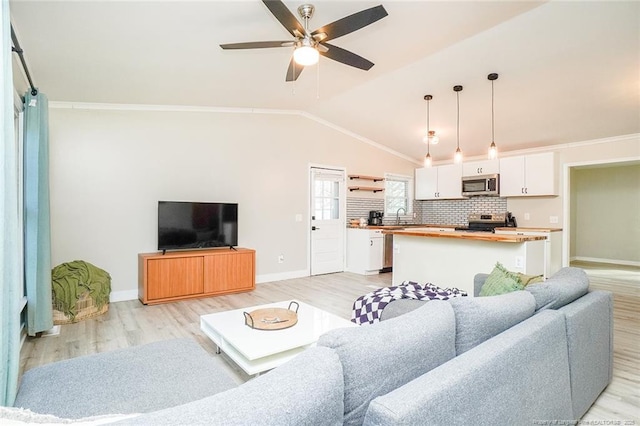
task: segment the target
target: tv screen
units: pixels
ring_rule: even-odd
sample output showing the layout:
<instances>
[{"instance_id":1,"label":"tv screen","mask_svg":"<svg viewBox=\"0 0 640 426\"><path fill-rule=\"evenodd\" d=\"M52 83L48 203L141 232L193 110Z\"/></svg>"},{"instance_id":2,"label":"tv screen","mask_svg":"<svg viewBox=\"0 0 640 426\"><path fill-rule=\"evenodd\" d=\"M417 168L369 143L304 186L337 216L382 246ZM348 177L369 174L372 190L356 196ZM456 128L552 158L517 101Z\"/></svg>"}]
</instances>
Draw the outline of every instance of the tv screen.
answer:
<instances>
[{"instance_id":1,"label":"tv screen","mask_svg":"<svg viewBox=\"0 0 640 426\"><path fill-rule=\"evenodd\" d=\"M238 205L233 203L186 202L169 201L158 201L158 250L167 250L193 249L237 246L238 234L237 218L238 210Z\"/></svg>"}]
</instances>

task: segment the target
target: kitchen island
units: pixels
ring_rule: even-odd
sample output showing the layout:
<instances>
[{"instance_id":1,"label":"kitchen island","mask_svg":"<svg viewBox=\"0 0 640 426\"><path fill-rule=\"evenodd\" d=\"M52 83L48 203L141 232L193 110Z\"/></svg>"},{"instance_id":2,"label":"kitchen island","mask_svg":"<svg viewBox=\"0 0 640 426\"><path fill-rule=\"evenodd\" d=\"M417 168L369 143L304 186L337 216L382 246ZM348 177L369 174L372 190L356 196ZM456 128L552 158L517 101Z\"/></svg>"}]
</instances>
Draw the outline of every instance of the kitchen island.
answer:
<instances>
[{"instance_id":1,"label":"kitchen island","mask_svg":"<svg viewBox=\"0 0 640 426\"><path fill-rule=\"evenodd\" d=\"M406 281L413 281L421 284L431 283L441 287L455 287L467 292L469 296L473 296L473 280L476 273L490 273L497 262L502 263L509 270L537 276L545 272L545 236L502 235L489 232L435 231L425 228L412 228L401 230L386 230L382 232L394 234L393 274L392 281L394 286Z\"/></svg>"}]
</instances>

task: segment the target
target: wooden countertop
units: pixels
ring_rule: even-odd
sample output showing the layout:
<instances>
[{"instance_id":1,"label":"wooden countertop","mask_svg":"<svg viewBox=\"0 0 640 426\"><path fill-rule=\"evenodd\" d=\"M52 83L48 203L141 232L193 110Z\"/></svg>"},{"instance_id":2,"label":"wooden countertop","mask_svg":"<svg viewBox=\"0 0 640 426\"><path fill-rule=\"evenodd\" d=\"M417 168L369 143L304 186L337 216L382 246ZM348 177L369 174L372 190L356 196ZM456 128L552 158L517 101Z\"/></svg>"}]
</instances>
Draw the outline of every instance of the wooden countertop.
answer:
<instances>
[{"instance_id":1,"label":"wooden countertop","mask_svg":"<svg viewBox=\"0 0 640 426\"><path fill-rule=\"evenodd\" d=\"M447 231L429 231L418 229L390 230L386 230L382 232L395 235L423 237L447 238L464 239L485 241L518 243L530 241L543 240L547 238L543 236L506 235L497 234L486 232Z\"/></svg>"},{"instance_id":2,"label":"wooden countertop","mask_svg":"<svg viewBox=\"0 0 640 426\"><path fill-rule=\"evenodd\" d=\"M347 228L358 229L371 229L394 230L398 230L416 228L427 228L431 227L436 228L454 228L460 225L445 225L423 224L415 224L393 225L378 225L380 226L372 225L368 225L363 227L354 225L347 224ZM516 229L514 228L508 228L511 229Z\"/></svg>"},{"instance_id":3,"label":"wooden countertop","mask_svg":"<svg viewBox=\"0 0 640 426\"><path fill-rule=\"evenodd\" d=\"M532 227L498 227L500 228L496 228L496 230L507 231L528 232L526 231L535 232L553 232L562 231L562 228L552 228Z\"/></svg>"}]
</instances>

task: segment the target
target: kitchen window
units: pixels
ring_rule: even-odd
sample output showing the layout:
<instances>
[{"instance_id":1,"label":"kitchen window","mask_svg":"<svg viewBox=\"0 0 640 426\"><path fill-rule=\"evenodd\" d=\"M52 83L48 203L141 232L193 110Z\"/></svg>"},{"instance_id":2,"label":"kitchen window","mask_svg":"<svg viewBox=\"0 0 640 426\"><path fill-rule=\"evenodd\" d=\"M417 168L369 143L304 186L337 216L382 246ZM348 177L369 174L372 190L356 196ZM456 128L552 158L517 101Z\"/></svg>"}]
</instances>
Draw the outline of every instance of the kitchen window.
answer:
<instances>
[{"instance_id":1,"label":"kitchen window","mask_svg":"<svg viewBox=\"0 0 640 426\"><path fill-rule=\"evenodd\" d=\"M413 205L411 195L413 192L413 178L407 176L391 174L386 173L385 176L385 218L395 218L399 210L403 213L399 217L411 217L413 212Z\"/></svg>"}]
</instances>

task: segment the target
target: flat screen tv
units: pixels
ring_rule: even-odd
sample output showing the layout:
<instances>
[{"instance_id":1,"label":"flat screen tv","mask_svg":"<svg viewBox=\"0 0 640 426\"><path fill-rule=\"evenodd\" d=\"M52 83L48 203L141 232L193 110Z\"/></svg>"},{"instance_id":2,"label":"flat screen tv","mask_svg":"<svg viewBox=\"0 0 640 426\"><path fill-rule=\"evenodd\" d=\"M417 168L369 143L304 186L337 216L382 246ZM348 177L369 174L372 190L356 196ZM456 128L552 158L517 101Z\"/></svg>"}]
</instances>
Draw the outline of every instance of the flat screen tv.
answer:
<instances>
[{"instance_id":1,"label":"flat screen tv","mask_svg":"<svg viewBox=\"0 0 640 426\"><path fill-rule=\"evenodd\" d=\"M163 251L170 250L198 249L222 247L228 247L232 248L238 244L238 205L233 203L158 201L158 249Z\"/></svg>"}]
</instances>

